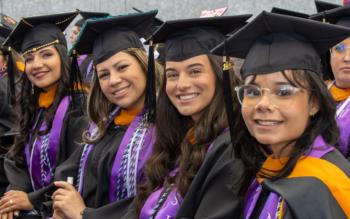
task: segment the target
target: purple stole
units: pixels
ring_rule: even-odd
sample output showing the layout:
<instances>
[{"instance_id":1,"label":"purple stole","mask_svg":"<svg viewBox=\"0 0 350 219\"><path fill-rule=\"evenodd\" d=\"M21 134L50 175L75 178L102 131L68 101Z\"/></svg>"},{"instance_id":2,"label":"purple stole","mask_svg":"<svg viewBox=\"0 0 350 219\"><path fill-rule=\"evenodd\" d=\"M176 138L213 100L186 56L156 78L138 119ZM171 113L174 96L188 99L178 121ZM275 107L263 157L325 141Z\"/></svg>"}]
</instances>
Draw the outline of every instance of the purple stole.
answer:
<instances>
[{"instance_id":1,"label":"purple stole","mask_svg":"<svg viewBox=\"0 0 350 219\"><path fill-rule=\"evenodd\" d=\"M143 167L151 153L155 138L154 128L152 127L146 122L144 113L140 113L132 122L127 129L118 148L109 178L109 203L135 196L137 183L141 180L141 175ZM78 190L82 195L85 168L86 162L93 145L87 145L83 152L81 162L81 169L79 175L79 182ZM94 130L93 125L89 130Z\"/></svg>"},{"instance_id":2,"label":"purple stole","mask_svg":"<svg viewBox=\"0 0 350 219\"><path fill-rule=\"evenodd\" d=\"M349 143L350 131L350 97L349 97L344 101L340 102L337 106L336 121L340 132L339 141L339 149L344 156L347 156L349 152L348 143Z\"/></svg>"},{"instance_id":3,"label":"purple stole","mask_svg":"<svg viewBox=\"0 0 350 219\"><path fill-rule=\"evenodd\" d=\"M83 72L84 78L89 78L90 73L93 67L93 62L91 61L88 66L87 68L87 72ZM89 55L79 55L79 57L77 59L78 66L80 67L85 60L88 56Z\"/></svg>"},{"instance_id":4,"label":"purple stole","mask_svg":"<svg viewBox=\"0 0 350 219\"><path fill-rule=\"evenodd\" d=\"M260 211L259 219L274 218L279 218L279 213L283 212L285 206L285 202L284 202L282 197L276 193L272 192L269 194L261 213ZM247 195L245 200L244 209L244 219L249 219L251 216L254 210L262 190L262 185L255 179L250 186L247 192ZM311 148L311 152L306 155L311 157L320 158L326 154L334 150L334 147L330 146L326 143L324 141L322 137L318 136L315 140Z\"/></svg>"},{"instance_id":5,"label":"purple stole","mask_svg":"<svg viewBox=\"0 0 350 219\"><path fill-rule=\"evenodd\" d=\"M177 188L171 184L168 188L163 186L159 188L149 195L140 213L139 219L175 219L178 211L180 208L183 201L183 197L177 192ZM178 171L177 167L176 169L170 172L169 175L171 177L175 177ZM210 151L213 147L214 143L211 143L207 151ZM224 130L227 131L227 129Z\"/></svg>"},{"instance_id":6,"label":"purple stole","mask_svg":"<svg viewBox=\"0 0 350 219\"><path fill-rule=\"evenodd\" d=\"M63 123L64 118L69 106L70 101L68 95L61 100L55 114L50 132L48 134L41 136L36 136L33 144L31 148L30 142L32 142L32 136L29 137L29 140L25 146L25 155L33 189L34 191L48 185L51 181L56 164L57 155L59 150L60 145L60 141L61 131ZM39 130L42 131L48 127L44 120L41 125Z\"/></svg>"}]
</instances>

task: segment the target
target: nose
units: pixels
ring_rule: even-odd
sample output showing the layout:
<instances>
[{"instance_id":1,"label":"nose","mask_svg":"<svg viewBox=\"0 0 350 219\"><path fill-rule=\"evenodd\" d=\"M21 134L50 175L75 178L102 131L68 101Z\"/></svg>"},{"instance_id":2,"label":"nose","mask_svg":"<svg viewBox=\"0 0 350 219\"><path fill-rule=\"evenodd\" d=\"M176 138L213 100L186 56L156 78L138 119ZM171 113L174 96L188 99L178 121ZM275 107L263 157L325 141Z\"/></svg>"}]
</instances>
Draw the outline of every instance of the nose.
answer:
<instances>
[{"instance_id":1,"label":"nose","mask_svg":"<svg viewBox=\"0 0 350 219\"><path fill-rule=\"evenodd\" d=\"M37 70L43 67L43 63L41 59L36 56L33 57L32 66L34 70Z\"/></svg>"},{"instance_id":2,"label":"nose","mask_svg":"<svg viewBox=\"0 0 350 219\"><path fill-rule=\"evenodd\" d=\"M179 77L177 84L177 88L181 90L185 90L190 87L190 80L191 80L185 73L181 73L180 72Z\"/></svg>"},{"instance_id":3,"label":"nose","mask_svg":"<svg viewBox=\"0 0 350 219\"><path fill-rule=\"evenodd\" d=\"M271 102L271 98L269 93L264 92L262 96L258 102L257 103L255 107L255 109L257 109L259 111L263 112L268 111L272 111L275 107L275 105Z\"/></svg>"},{"instance_id":4,"label":"nose","mask_svg":"<svg viewBox=\"0 0 350 219\"><path fill-rule=\"evenodd\" d=\"M350 62L350 50L349 52L350 48L347 47L345 52L344 59L345 62Z\"/></svg>"},{"instance_id":5,"label":"nose","mask_svg":"<svg viewBox=\"0 0 350 219\"><path fill-rule=\"evenodd\" d=\"M120 74L117 73L112 71L110 74L111 74L110 77L109 83L112 87L113 86L117 85L122 82L122 76L121 78Z\"/></svg>"}]
</instances>

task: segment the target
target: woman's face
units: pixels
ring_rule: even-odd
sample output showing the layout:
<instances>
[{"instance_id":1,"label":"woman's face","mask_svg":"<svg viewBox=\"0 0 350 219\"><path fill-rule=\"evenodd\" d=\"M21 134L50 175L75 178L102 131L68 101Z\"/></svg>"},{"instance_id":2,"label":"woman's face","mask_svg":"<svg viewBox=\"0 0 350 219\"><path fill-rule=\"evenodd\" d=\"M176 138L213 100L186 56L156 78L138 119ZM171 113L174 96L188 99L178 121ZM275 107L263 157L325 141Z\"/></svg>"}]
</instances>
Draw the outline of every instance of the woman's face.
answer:
<instances>
[{"instance_id":1,"label":"woman's face","mask_svg":"<svg viewBox=\"0 0 350 219\"><path fill-rule=\"evenodd\" d=\"M342 88L350 88L350 38L348 38L343 41L335 46L331 49L331 56L330 61L333 74L335 78L336 84L338 86Z\"/></svg>"},{"instance_id":2,"label":"woman's face","mask_svg":"<svg viewBox=\"0 0 350 219\"><path fill-rule=\"evenodd\" d=\"M70 37L69 38L71 44L74 44L76 42L77 38L77 35L78 37L80 31L80 27L76 26L73 26Z\"/></svg>"},{"instance_id":3,"label":"woman's face","mask_svg":"<svg viewBox=\"0 0 350 219\"><path fill-rule=\"evenodd\" d=\"M25 63L25 71L27 75L29 80L36 86L42 89L47 90L56 84L61 77L61 59L58 52L55 47L52 45L40 49L34 52L29 53L24 55Z\"/></svg>"},{"instance_id":4,"label":"woman's face","mask_svg":"<svg viewBox=\"0 0 350 219\"><path fill-rule=\"evenodd\" d=\"M167 61L165 70L166 84L166 92L170 100L180 113L185 116L191 116L194 121L197 121L200 117L204 109L209 105L213 98L215 93L216 77L207 55L200 55L180 62L171 61Z\"/></svg>"},{"instance_id":5,"label":"woman's face","mask_svg":"<svg viewBox=\"0 0 350 219\"><path fill-rule=\"evenodd\" d=\"M267 74L257 75L254 81L253 76L249 76L244 80L245 92L241 95L242 109L242 116L249 131L261 144L270 145L274 152L282 149L282 147L301 136L305 130L309 121L310 117L318 112L318 105L311 102L308 91L302 88L296 88L287 80L281 72ZM287 77L291 78L291 72L287 71ZM262 95L259 95L259 89L262 89ZM249 87L253 84L255 87Z\"/></svg>"},{"instance_id":6,"label":"woman's face","mask_svg":"<svg viewBox=\"0 0 350 219\"><path fill-rule=\"evenodd\" d=\"M108 59L96 65L96 70L99 83L102 91L107 99L114 104L119 106L125 109L142 109L144 105L144 100L146 84L146 78L145 73L142 68L137 59L131 55L121 51L117 53Z\"/></svg>"}]
</instances>

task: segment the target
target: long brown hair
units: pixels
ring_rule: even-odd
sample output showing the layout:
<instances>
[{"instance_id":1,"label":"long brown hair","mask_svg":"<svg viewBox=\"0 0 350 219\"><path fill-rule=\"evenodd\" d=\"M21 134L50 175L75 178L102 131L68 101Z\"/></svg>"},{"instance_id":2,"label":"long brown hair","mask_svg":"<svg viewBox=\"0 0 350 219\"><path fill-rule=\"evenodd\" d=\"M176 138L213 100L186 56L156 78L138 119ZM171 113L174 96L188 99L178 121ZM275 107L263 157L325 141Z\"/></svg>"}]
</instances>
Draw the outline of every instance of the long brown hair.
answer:
<instances>
[{"instance_id":1,"label":"long brown hair","mask_svg":"<svg viewBox=\"0 0 350 219\"><path fill-rule=\"evenodd\" d=\"M267 151L269 150L266 145L260 144L254 137L250 135L249 131L244 123L241 114L239 118L241 126L237 131L239 131L238 136L239 141L238 144L241 148L241 152L240 156L245 164L245 178L248 179L260 171L260 175L271 180L276 180L288 176L291 172L299 159L302 155L307 154L310 150L313 142L317 136L321 135L327 144L336 146L339 133L335 119L336 105L325 85L318 74L314 72L306 70L291 70L291 75L287 74L285 70L281 72L287 80L294 86L302 88L309 92L309 100L318 103L319 107L318 113L311 117L309 123L302 135L292 141L295 143L292 152L289 156L289 160L282 170L281 170L273 176L267 171L260 170L262 162L265 158L263 151ZM243 185L248 186L250 182L246 181Z\"/></svg>"},{"instance_id":2,"label":"long brown hair","mask_svg":"<svg viewBox=\"0 0 350 219\"><path fill-rule=\"evenodd\" d=\"M58 87L53 104L47 111L44 111L44 120L47 125L47 129L43 131L39 131L39 126L34 130L32 130L39 108L38 103L39 96L42 89L39 88L32 84L28 78L26 73L22 73L21 80L22 84L21 91L19 99L20 99L20 133L15 139L15 144L10 148L9 155L12 157L24 158L23 157L24 148L26 143L29 139L29 135L32 134L37 135L35 134L43 135L48 133L51 129L52 124L54 116L59 105L63 97L70 94L74 91L74 81L73 84L71 80L70 69L70 59L67 54L67 48L63 45L59 44L55 44L54 46L58 53L61 60L61 76L58 82Z\"/></svg>"},{"instance_id":3,"label":"long brown hair","mask_svg":"<svg viewBox=\"0 0 350 219\"><path fill-rule=\"evenodd\" d=\"M216 77L215 93L213 98L209 105L205 108L199 121L194 123L190 117L181 115L170 101L165 91L166 87L166 82L165 78L160 92L157 105L156 130L157 136L155 144L153 149L153 153L147 163L144 170L146 182L139 186L137 196L135 202L137 213L139 214L142 207L147 198L157 187L174 183L180 194L185 195L195 175L202 164L206 154L208 147L213 140L221 134L228 125L224 104L223 90L222 57L216 56L209 54L208 57L212 68ZM196 143L194 147L186 137L188 130L193 127ZM175 179L168 177L170 171L177 167L180 169ZM232 83L237 84L237 80L235 78ZM238 113L238 107L235 107L234 111ZM230 75L234 78L234 73Z\"/></svg>"},{"instance_id":4,"label":"long brown hair","mask_svg":"<svg viewBox=\"0 0 350 219\"><path fill-rule=\"evenodd\" d=\"M96 72L96 68L94 68L94 74L92 80L92 84L90 93L88 99L88 110L87 110L90 121L96 124L98 128L98 135L91 139L91 135L87 130L83 135L83 140L87 143L92 144L90 143L95 143L101 139L105 135L107 128L106 126L108 121L108 118L112 110L113 110L114 104L112 103L106 98L101 89ZM122 51L132 56L137 60L140 65L145 75L148 67L148 57L145 51L141 49L137 48L130 48ZM160 88L161 81L160 81L163 70L159 63L155 62L156 87L156 88Z\"/></svg>"}]
</instances>

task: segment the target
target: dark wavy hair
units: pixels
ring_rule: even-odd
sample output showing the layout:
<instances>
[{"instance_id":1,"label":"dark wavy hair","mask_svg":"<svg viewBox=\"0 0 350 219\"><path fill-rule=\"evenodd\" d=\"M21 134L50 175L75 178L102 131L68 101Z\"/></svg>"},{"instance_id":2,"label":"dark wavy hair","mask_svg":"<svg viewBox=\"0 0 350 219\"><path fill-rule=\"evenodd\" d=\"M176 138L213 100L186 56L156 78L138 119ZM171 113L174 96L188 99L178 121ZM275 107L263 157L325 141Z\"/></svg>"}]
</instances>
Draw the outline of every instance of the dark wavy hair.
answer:
<instances>
[{"instance_id":1,"label":"dark wavy hair","mask_svg":"<svg viewBox=\"0 0 350 219\"><path fill-rule=\"evenodd\" d=\"M76 79L72 81L72 75L70 75L70 67L71 61L67 53L67 48L63 45L59 44L55 44L54 46L58 53L61 60L61 76L58 82L57 90L53 104L47 111L44 111L44 120L47 125L47 129L42 131L38 131L39 127L34 130L32 130L39 108L38 103L39 96L41 91L43 90L33 85L28 78L26 73L22 74L21 79L22 83L20 97L20 133L15 139L15 144L11 148L9 152L9 156L18 158L23 159L24 150L26 142L29 140L29 135L34 134L44 135L48 133L51 129L54 116L59 105L64 96L72 94L74 104L78 100L74 100L76 95L73 95L76 84L81 81L81 77L75 77Z\"/></svg>"},{"instance_id":2,"label":"dark wavy hair","mask_svg":"<svg viewBox=\"0 0 350 219\"><path fill-rule=\"evenodd\" d=\"M240 155L239 155L245 164L246 169L245 174L248 180L258 172L262 177L274 180L284 178L290 174L298 160L301 156L310 152L312 144L316 137L321 135L327 144L336 146L339 133L335 119L336 105L320 76L314 72L306 70L291 70L291 74L287 74L287 71L282 71L283 76L294 86L302 88L308 91L309 95L309 101L316 102L319 106L319 111L315 115L311 117L307 126L302 135L288 144L295 143L292 152L286 165L272 177L270 170L260 170L261 165L267 154L271 153L267 145L260 144L253 136L251 136L241 116L238 118L240 126L235 130L239 131L237 144L239 145L240 149ZM250 182L246 181L243 185L249 186ZM252 82L256 79L253 77Z\"/></svg>"},{"instance_id":3,"label":"dark wavy hair","mask_svg":"<svg viewBox=\"0 0 350 219\"><path fill-rule=\"evenodd\" d=\"M215 94L211 102L204 110L198 122L194 123L191 117L181 115L172 103L165 92L166 86L166 81L164 75L164 82L161 88L157 105L157 113L156 126L157 139L153 148L153 152L144 169L145 183L139 186L135 202L137 214L139 214L142 207L147 198L157 187L174 183L180 194L185 195L193 179L201 165L205 157L209 145L216 138L228 127L223 91L222 57L216 56L209 54L208 57L216 78ZM186 136L190 128L193 128L196 141L196 146L191 145ZM175 178L169 178L168 175L175 167L179 167L179 172ZM235 85L237 80L232 80ZM238 112L238 105L235 111ZM234 77L232 72L231 76Z\"/></svg>"}]
</instances>

